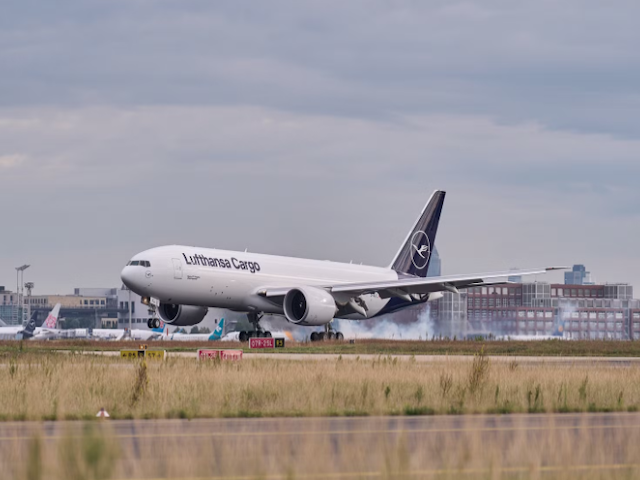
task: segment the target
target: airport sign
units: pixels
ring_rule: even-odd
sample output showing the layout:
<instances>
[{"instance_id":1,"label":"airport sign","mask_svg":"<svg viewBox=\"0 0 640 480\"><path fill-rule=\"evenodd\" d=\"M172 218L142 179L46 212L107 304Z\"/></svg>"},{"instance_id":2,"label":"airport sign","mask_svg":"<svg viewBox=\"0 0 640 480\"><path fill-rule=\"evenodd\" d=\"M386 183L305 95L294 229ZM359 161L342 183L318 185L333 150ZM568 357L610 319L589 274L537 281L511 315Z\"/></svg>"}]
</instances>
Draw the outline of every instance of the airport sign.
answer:
<instances>
[{"instance_id":1,"label":"airport sign","mask_svg":"<svg viewBox=\"0 0 640 480\"><path fill-rule=\"evenodd\" d=\"M166 351L164 350L146 350L145 352L147 357L151 359L160 360L164 360L164 359L166 355Z\"/></svg>"},{"instance_id":2,"label":"airport sign","mask_svg":"<svg viewBox=\"0 0 640 480\"><path fill-rule=\"evenodd\" d=\"M221 360L226 361L237 361L242 360L243 356L243 351L241 350L222 350L220 356Z\"/></svg>"},{"instance_id":3,"label":"airport sign","mask_svg":"<svg viewBox=\"0 0 640 480\"><path fill-rule=\"evenodd\" d=\"M127 358L131 359L140 358L147 358L157 360L163 360L166 356L166 350L151 350L139 349L137 350L121 350L120 353L121 358Z\"/></svg>"},{"instance_id":4,"label":"airport sign","mask_svg":"<svg viewBox=\"0 0 640 480\"><path fill-rule=\"evenodd\" d=\"M224 350L202 349L198 349L197 354L198 360L236 360L241 360L243 354L242 350Z\"/></svg>"},{"instance_id":5,"label":"airport sign","mask_svg":"<svg viewBox=\"0 0 640 480\"><path fill-rule=\"evenodd\" d=\"M121 350L119 355L123 358L135 359L136 358L143 358L145 355L145 350Z\"/></svg>"},{"instance_id":6,"label":"airport sign","mask_svg":"<svg viewBox=\"0 0 640 480\"><path fill-rule=\"evenodd\" d=\"M203 349L199 349L197 352L197 356L199 360L213 359L217 359L220 358L221 351L219 350Z\"/></svg>"},{"instance_id":7,"label":"airport sign","mask_svg":"<svg viewBox=\"0 0 640 480\"><path fill-rule=\"evenodd\" d=\"M254 338L249 338L249 347L252 349L271 349L275 348L275 338Z\"/></svg>"}]
</instances>

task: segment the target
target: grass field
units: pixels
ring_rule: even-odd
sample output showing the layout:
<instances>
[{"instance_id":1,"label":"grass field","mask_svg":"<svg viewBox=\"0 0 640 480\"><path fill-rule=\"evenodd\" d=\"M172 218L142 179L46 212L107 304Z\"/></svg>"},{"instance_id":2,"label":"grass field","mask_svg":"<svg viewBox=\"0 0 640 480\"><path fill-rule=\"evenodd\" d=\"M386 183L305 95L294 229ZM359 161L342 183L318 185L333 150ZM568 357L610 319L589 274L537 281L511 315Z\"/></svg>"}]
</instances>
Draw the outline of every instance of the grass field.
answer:
<instances>
[{"instance_id":1,"label":"grass field","mask_svg":"<svg viewBox=\"0 0 640 480\"><path fill-rule=\"evenodd\" d=\"M543 340L539 341L468 341L434 340L423 341L357 340L353 344L346 342L287 342L286 348L273 350L274 353L307 353L364 354L386 355L395 354L424 355L475 355L482 347L489 356L595 356L618 357L640 357L640 343L631 341L594 340L582 341ZM141 343L147 343L149 347L165 349L169 351L193 351L200 347L213 348L235 348L249 351L248 345L235 342L155 342L122 342L87 340L57 340L39 342L33 341L18 342L14 341L0 341L0 356L10 354L16 350L41 351L70 350L78 351L115 350L136 347Z\"/></svg>"},{"instance_id":2,"label":"grass field","mask_svg":"<svg viewBox=\"0 0 640 480\"><path fill-rule=\"evenodd\" d=\"M163 362L141 362L99 356L62 353L46 353L17 350L10 354L6 352L0 362L0 420L91 419L102 406L116 418L187 418L210 417L403 415L482 413L612 411L636 411L640 406L640 368L585 364L553 366L541 364L519 364L515 361L493 362L484 354L477 354L473 361L446 357L437 362L427 364L381 356L374 360L341 359L313 362L277 360L246 360L236 363L198 362L194 359L170 358Z\"/></svg>"}]
</instances>

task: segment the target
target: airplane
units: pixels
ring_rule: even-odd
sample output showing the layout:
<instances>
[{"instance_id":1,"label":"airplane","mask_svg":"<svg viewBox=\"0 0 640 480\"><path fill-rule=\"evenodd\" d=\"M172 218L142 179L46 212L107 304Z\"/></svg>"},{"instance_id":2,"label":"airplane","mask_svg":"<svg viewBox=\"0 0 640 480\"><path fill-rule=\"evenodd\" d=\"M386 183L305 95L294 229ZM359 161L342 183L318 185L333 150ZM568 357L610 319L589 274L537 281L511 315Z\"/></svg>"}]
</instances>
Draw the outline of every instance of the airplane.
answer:
<instances>
[{"instance_id":1,"label":"airplane","mask_svg":"<svg viewBox=\"0 0 640 480\"><path fill-rule=\"evenodd\" d=\"M19 340L31 337L36 329L37 320L38 316L38 312L34 311L31 316L26 326L19 325L15 326L7 326L6 324L0 327L0 340Z\"/></svg>"},{"instance_id":2,"label":"airplane","mask_svg":"<svg viewBox=\"0 0 640 480\"><path fill-rule=\"evenodd\" d=\"M41 327L36 327L38 312L34 311L29 321L25 327L21 325L0 327L0 339L29 339L33 338L38 339L43 339L48 338L47 332L56 327L58 317L61 306L60 304L56 304L46 318Z\"/></svg>"},{"instance_id":3,"label":"airplane","mask_svg":"<svg viewBox=\"0 0 640 480\"><path fill-rule=\"evenodd\" d=\"M57 327L58 319L60 311L61 305L60 303L57 303L48 315L40 328L36 328L32 335L28 338L35 340L47 340L56 338L57 333L63 331Z\"/></svg>"},{"instance_id":4,"label":"airplane","mask_svg":"<svg viewBox=\"0 0 640 480\"><path fill-rule=\"evenodd\" d=\"M172 326L191 326L201 322L211 306L246 313L255 330L239 332L240 341L246 341L252 337L269 337L271 333L260 328L260 320L264 314L282 315L293 324L311 327L324 326L325 331L311 333L311 340L344 339L342 332L334 332L331 326L333 319L360 320L370 319L441 298L446 291L456 293L465 288L508 283L507 277L513 275L536 275L566 267L552 267L527 270L426 277L446 195L445 191L435 191L420 214L388 268L278 256L178 245L159 246L134 255L121 272L121 279L126 286L143 297L143 302L155 308L161 320Z\"/></svg>"},{"instance_id":5,"label":"airplane","mask_svg":"<svg viewBox=\"0 0 640 480\"><path fill-rule=\"evenodd\" d=\"M159 326L150 330L144 329L132 329L127 337L132 340L142 341L155 340L161 340L165 330L163 321Z\"/></svg>"},{"instance_id":6,"label":"airplane","mask_svg":"<svg viewBox=\"0 0 640 480\"><path fill-rule=\"evenodd\" d=\"M144 341L160 339L164 330L164 324L161 324L158 328L154 328L150 330L144 329L133 329L129 332L125 329L102 329L98 328L94 329L88 328L84 328L74 329L70 331L62 329L60 338L79 338L103 340L112 340L117 341L127 339Z\"/></svg>"},{"instance_id":7,"label":"airplane","mask_svg":"<svg viewBox=\"0 0 640 480\"><path fill-rule=\"evenodd\" d=\"M224 326L225 320L222 318L212 333L200 334L170 333L168 330L168 325L165 326L165 330L162 337L162 340L189 341L238 341L239 337L239 332L232 332L224 336Z\"/></svg>"}]
</instances>

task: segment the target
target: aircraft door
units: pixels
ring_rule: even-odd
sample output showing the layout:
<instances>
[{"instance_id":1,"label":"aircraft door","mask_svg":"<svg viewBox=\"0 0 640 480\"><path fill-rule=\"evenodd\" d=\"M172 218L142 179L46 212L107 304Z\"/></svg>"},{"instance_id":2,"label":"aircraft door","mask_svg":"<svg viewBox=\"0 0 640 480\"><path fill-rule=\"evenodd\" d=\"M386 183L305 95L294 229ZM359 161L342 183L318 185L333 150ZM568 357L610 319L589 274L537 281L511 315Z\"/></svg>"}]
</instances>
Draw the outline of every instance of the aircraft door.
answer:
<instances>
[{"instance_id":1,"label":"aircraft door","mask_svg":"<svg viewBox=\"0 0 640 480\"><path fill-rule=\"evenodd\" d=\"M175 259L172 259L174 270L174 279L182 279L183 277L183 273L181 260L177 258L173 258Z\"/></svg>"}]
</instances>

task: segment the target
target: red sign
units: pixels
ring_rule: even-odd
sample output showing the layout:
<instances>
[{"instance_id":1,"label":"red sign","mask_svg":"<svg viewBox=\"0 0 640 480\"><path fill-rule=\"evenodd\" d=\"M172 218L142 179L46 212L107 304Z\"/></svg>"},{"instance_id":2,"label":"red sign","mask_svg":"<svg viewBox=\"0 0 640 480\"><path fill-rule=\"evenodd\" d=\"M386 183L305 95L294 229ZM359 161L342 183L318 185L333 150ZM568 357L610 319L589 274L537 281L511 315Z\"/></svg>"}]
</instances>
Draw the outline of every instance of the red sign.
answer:
<instances>
[{"instance_id":1,"label":"red sign","mask_svg":"<svg viewBox=\"0 0 640 480\"><path fill-rule=\"evenodd\" d=\"M199 349L198 352L198 360L213 360L218 359L223 360L241 360L243 354L242 350L221 350Z\"/></svg>"},{"instance_id":2,"label":"red sign","mask_svg":"<svg viewBox=\"0 0 640 480\"><path fill-rule=\"evenodd\" d=\"M272 349L275 348L275 338L251 338L249 341L249 347L252 349L261 349L268 348Z\"/></svg>"},{"instance_id":3,"label":"red sign","mask_svg":"<svg viewBox=\"0 0 640 480\"><path fill-rule=\"evenodd\" d=\"M226 361L224 360L235 361L242 360L243 352L242 350L224 350L222 351L221 352L221 360Z\"/></svg>"},{"instance_id":4,"label":"red sign","mask_svg":"<svg viewBox=\"0 0 640 480\"><path fill-rule=\"evenodd\" d=\"M220 355L221 351L219 350L199 349L197 353L198 353L198 358L199 360L206 359L216 359L220 357Z\"/></svg>"}]
</instances>

